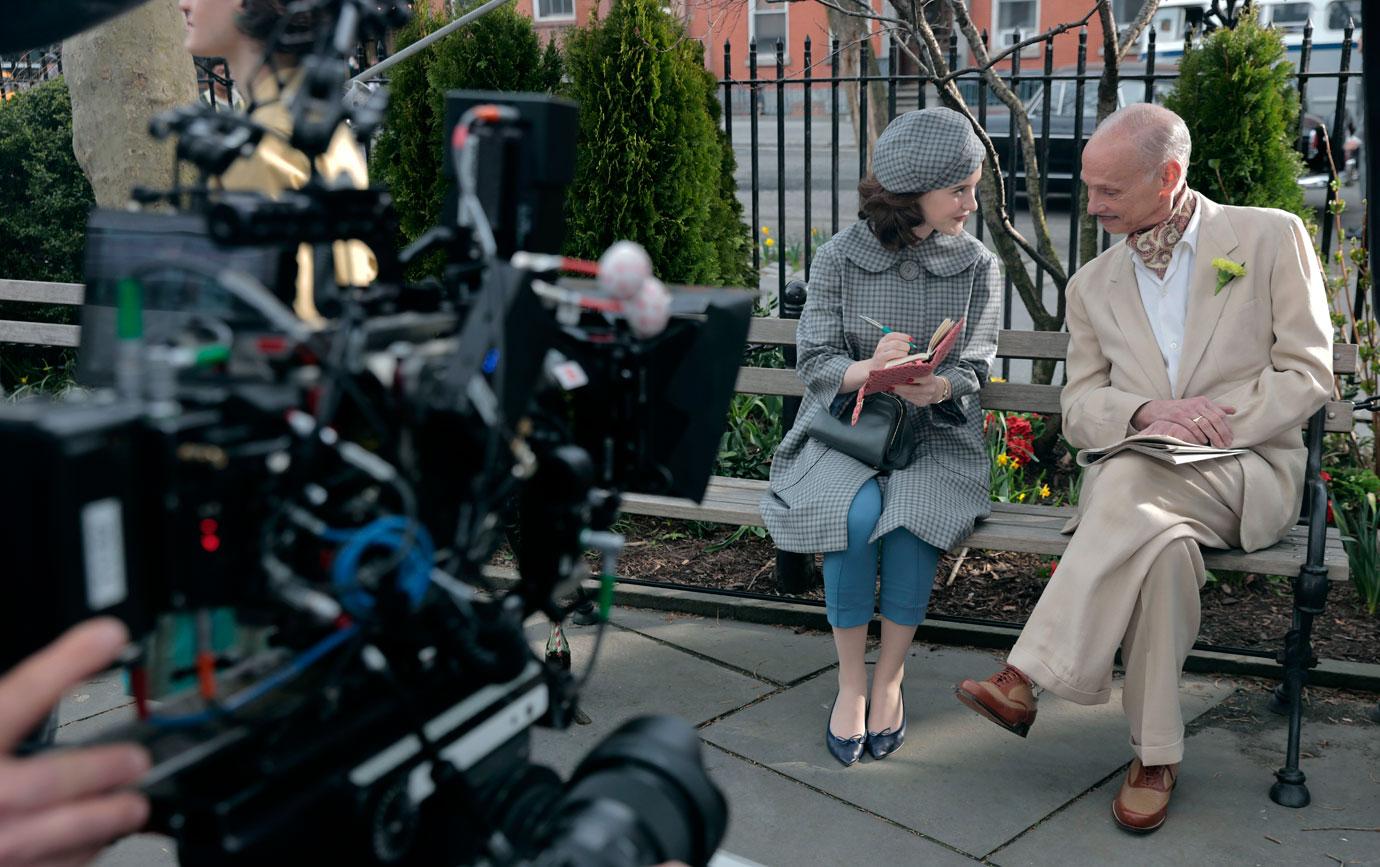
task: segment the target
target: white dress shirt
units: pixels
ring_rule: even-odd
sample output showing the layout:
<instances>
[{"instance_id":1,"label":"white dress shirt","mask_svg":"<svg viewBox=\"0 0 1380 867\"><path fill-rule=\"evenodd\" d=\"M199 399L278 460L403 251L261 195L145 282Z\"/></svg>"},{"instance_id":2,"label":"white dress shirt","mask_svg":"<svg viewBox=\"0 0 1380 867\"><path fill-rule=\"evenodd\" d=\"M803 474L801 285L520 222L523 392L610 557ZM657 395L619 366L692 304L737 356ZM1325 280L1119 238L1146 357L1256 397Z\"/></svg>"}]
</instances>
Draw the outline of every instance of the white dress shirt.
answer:
<instances>
[{"instance_id":1,"label":"white dress shirt","mask_svg":"<svg viewBox=\"0 0 1380 867\"><path fill-rule=\"evenodd\" d=\"M1177 377L1184 336L1189 286L1196 254L1196 246L1202 209L1197 207L1182 236L1172 252L1170 262L1162 279L1155 274L1133 250L1132 261L1143 306L1165 363L1172 397L1178 399Z\"/></svg>"}]
</instances>

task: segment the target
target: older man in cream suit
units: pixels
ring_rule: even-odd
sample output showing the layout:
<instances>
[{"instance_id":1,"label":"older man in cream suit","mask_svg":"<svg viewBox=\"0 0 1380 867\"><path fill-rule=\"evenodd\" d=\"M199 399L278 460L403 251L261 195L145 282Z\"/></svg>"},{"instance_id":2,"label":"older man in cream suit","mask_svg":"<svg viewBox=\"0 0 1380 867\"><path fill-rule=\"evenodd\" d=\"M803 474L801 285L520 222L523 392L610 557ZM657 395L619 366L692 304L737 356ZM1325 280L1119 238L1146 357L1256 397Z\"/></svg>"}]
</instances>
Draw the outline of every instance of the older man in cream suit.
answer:
<instances>
[{"instance_id":1,"label":"older man in cream suit","mask_svg":"<svg viewBox=\"0 0 1380 867\"><path fill-rule=\"evenodd\" d=\"M1206 577L1200 547L1259 549L1277 542L1297 519L1307 455L1300 428L1331 394L1331 328L1320 268L1301 220L1283 211L1218 205L1186 184L1191 145L1184 122L1168 109L1144 104L1124 108L1103 122L1084 150L1082 172L1091 212L1109 232L1128 236L1074 274L1067 287L1069 345L1062 407L1065 436L1079 448L1107 446L1135 433L1169 435L1191 443L1249 449L1243 455L1177 466L1125 451L1088 469L1069 546L1001 672L984 681L964 680L955 690L962 703L1023 737L1036 718L1036 687L1080 704L1099 704L1109 700L1114 654L1120 646L1125 666L1123 701L1135 757L1113 805L1114 820L1127 831L1150 832L1163 824L1183 753L1183 725L1178 692L1180 671L1200 626L1199 590Z\"/></svg>"}]
</instances>

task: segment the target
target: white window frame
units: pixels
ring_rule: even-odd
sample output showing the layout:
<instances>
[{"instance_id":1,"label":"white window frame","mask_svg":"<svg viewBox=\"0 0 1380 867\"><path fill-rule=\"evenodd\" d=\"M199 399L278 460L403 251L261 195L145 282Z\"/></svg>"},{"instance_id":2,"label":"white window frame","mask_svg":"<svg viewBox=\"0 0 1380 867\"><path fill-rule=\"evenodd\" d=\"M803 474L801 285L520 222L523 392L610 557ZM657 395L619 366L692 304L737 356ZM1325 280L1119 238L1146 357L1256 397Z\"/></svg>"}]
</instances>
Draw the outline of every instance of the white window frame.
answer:
<instances>
[{"instance_id":1,"label":"white window frame","mask_svg":"<svg viewBox=\"0 0 1380 867\"><path fill-rule=\"evenodd\" d=\"M997 53L1005 50L1013 43L1006 37L1018 31L1012 29L1004 30L998 30L997 23L1000 19L999 13L1001 5L1005 2L1015 2L1015 0L991 0L991 25L989 29L991 36L990 52ZM1035 16L1035 23L1030 31L1019 31L1022 40L1040 32L1041 10L1041 0L1034 0ZM1031 45L1021 52L1025 56L1039 49L1039 45Z\"/></svg>"},{"instance_id":2,"label":"white window frame","mask_svg":"<svg viewBox=\"0 0 1380 867\"><path fill-rule=\"evenodd\" d=\"M769 3L764 0L748 0L749 45L756 39L756 18L760 5L762 13L780 14L784 20L783 51L783 64L790 65L790 25L789 14L790 4L783 2ZM757 45L759 71L764 62L775 63L775 42L766 45L762 44Z\"/></svg>"},{"instance_id":3,"label":"white window frame","mask_svg":"<svg viewBox=\"0 0 1380 867\"><path fill-rule=\"evenodd\" d=\"M570 0L571 8L571 12L567 15L543 15L540 10L541 0L532 0L533 20L537 22L572 22L576 20L577 6L578 0Z\"/></svg>"}]
</instances>

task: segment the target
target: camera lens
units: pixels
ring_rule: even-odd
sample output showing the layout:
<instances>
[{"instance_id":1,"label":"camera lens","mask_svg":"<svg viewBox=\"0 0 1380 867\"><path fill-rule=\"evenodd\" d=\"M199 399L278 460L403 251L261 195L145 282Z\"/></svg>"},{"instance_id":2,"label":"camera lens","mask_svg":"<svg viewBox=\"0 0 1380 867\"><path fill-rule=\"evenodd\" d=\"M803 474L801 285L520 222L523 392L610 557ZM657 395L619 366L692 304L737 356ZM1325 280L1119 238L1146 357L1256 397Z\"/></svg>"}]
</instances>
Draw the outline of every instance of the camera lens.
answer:
<instances>
[{"instance_id":1,"label":"camera lens","mask_svg":"<svg viewBox=\"0 0 1380 867\"><path fill-rule=\"evenodd\" d=\"M633 867L675 860L694 865L704 865L722 841L728 816L724 797L704 769L698 736L688 723L670 716L638 717L622 726L587 756L575 772L546 836L548 844L536 863L548 867L559 865Z\"/></svg>"}]
</instances>

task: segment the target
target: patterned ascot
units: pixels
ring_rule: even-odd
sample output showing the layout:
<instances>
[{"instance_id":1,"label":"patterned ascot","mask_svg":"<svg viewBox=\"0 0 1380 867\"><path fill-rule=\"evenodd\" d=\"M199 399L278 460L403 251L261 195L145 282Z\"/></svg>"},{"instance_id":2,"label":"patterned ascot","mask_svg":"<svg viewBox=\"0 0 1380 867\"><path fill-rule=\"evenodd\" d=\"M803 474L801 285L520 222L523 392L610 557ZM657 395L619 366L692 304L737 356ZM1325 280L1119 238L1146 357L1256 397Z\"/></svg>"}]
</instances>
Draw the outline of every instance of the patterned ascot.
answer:
<instances>
[{"instance_id":1,"label":"patterned ascot","mask_svg":"<svg viewBox=\"0 0 1380 867\"><path fill-rule=\"evenodd\" d=\"M1196 209L1198 194L1185 186L1168 219L1152 226L1129 233L1126 242L1143 261L1146 266L1162 280L1170 263L1174 248L1181 239Z\"/></svg>"}]
</instances>

